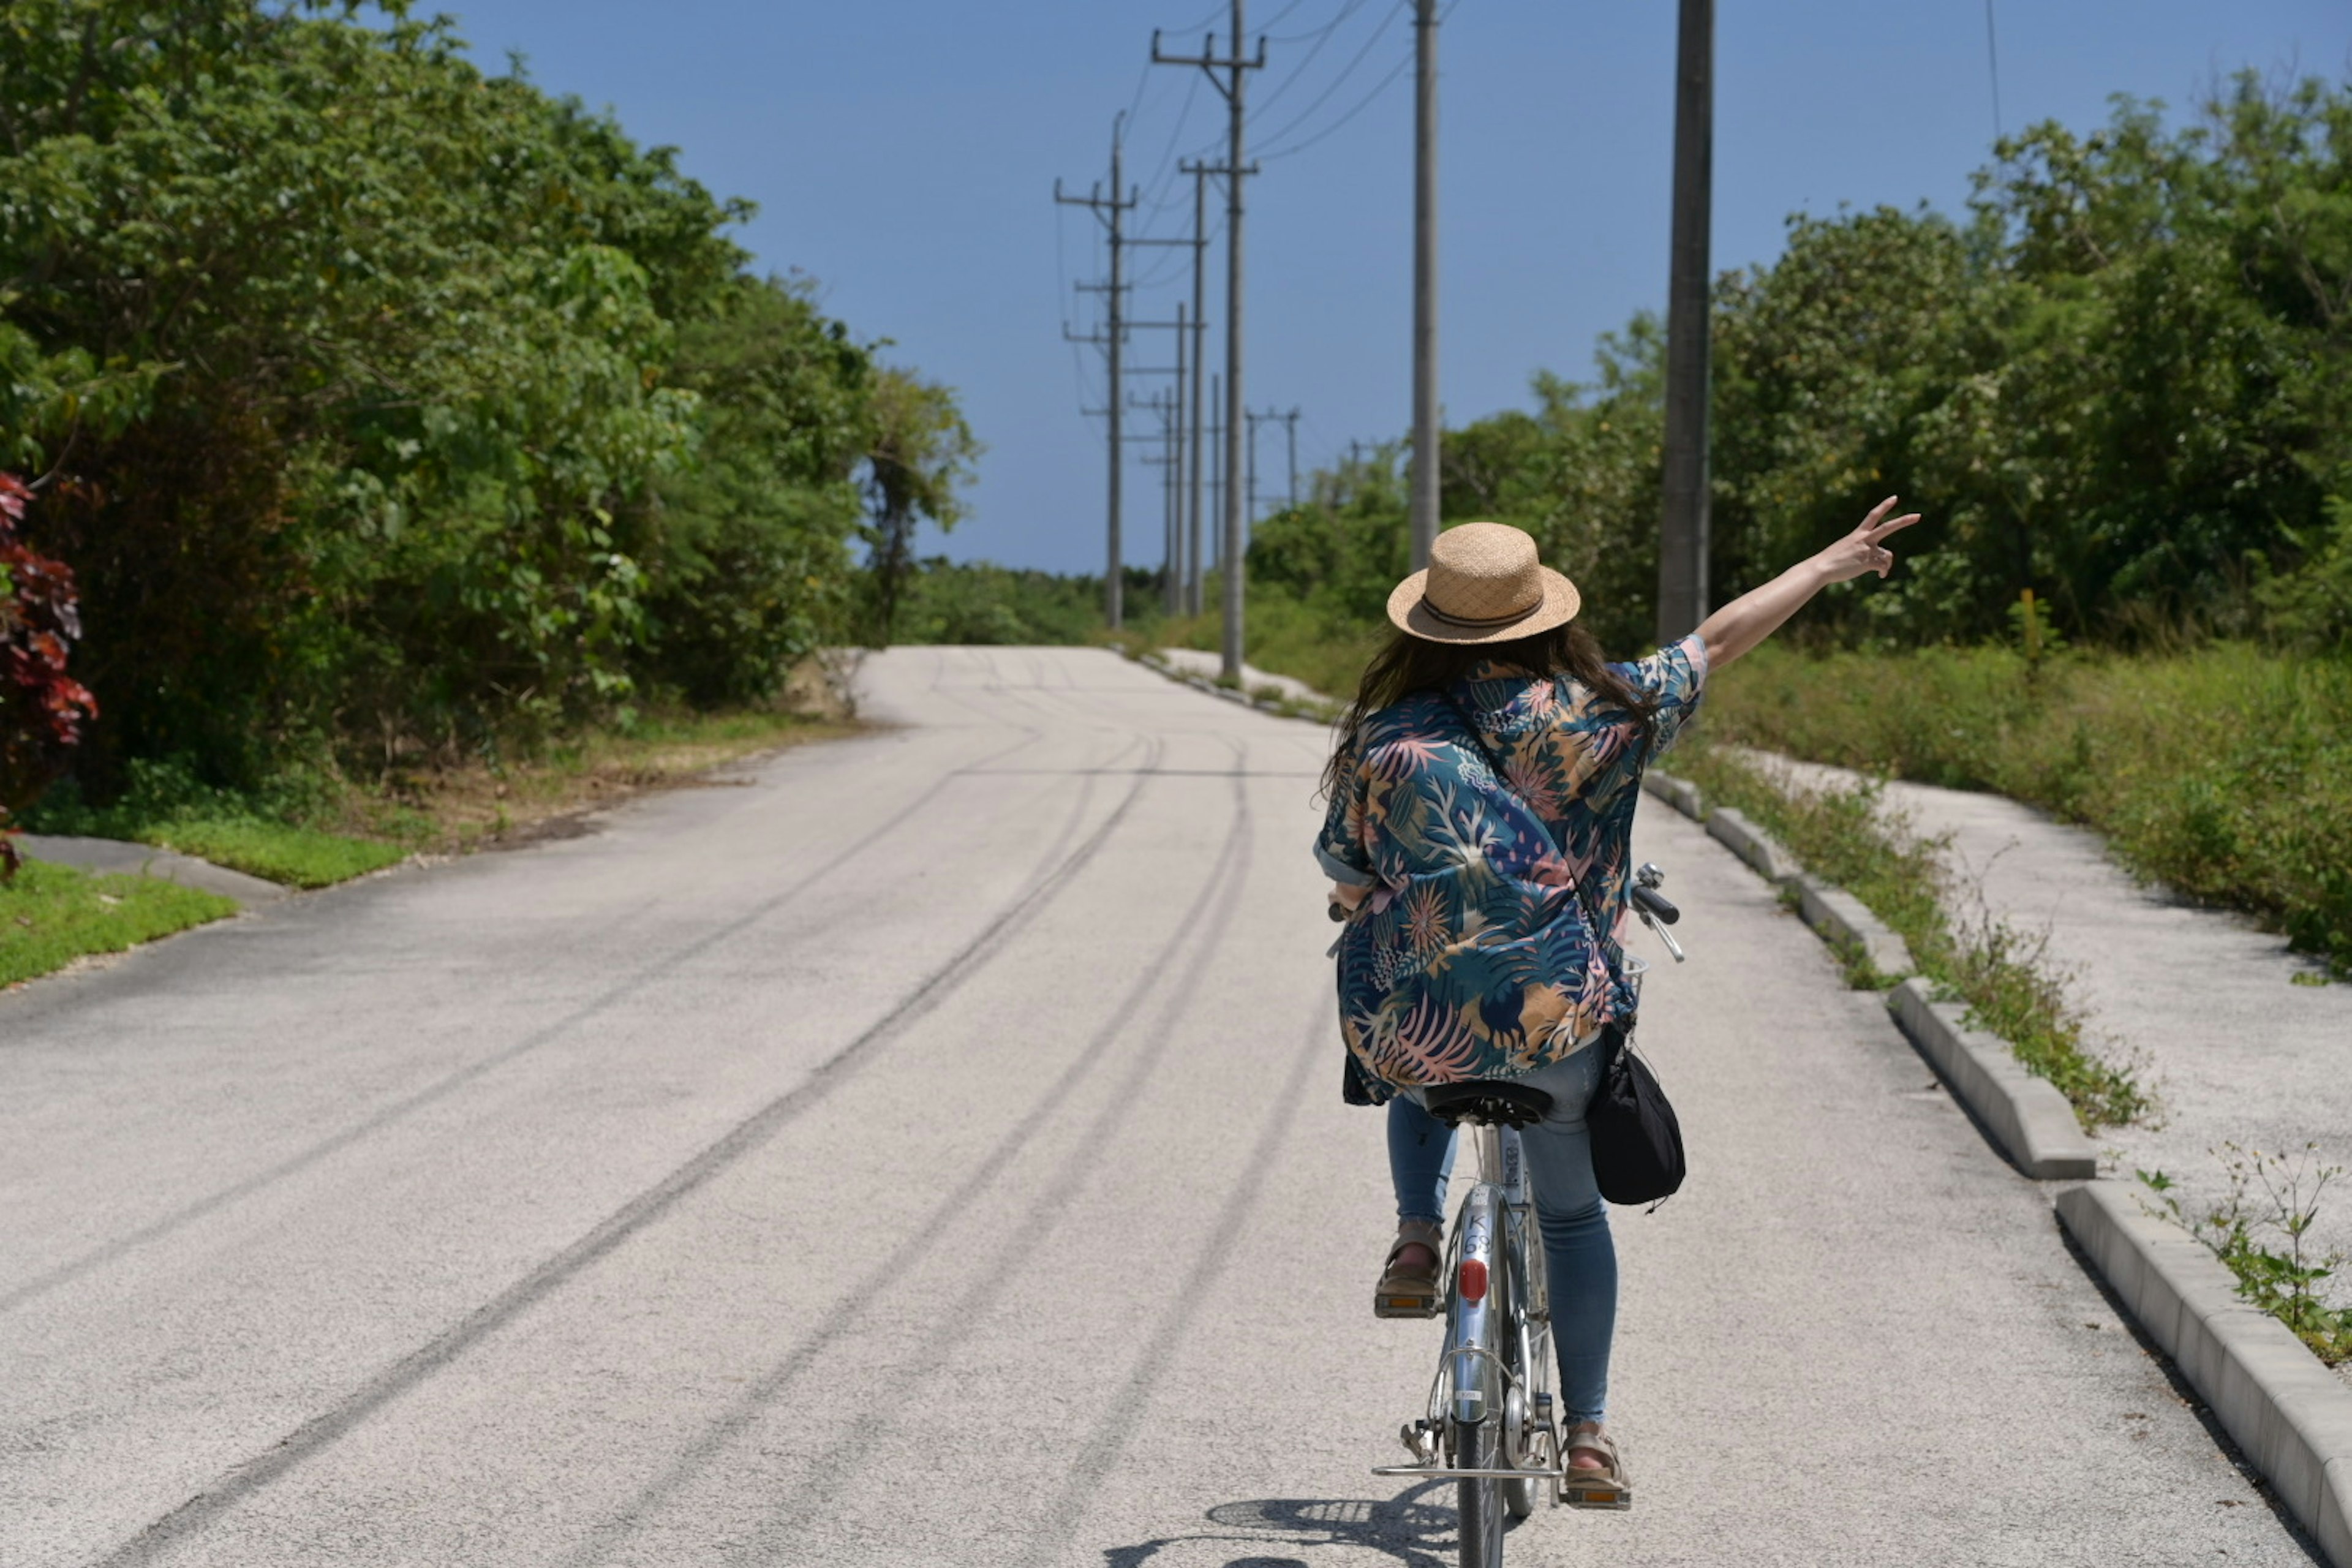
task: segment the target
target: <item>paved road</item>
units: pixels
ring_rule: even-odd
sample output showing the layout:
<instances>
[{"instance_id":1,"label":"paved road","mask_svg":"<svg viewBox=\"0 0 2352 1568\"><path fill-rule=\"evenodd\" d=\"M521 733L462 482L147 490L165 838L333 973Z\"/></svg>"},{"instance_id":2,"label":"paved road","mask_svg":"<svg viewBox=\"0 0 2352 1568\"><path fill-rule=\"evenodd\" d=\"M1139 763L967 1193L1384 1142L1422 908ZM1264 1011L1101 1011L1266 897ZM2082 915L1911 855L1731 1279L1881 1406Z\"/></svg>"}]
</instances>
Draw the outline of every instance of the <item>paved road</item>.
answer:
<instances>
[{"instance_id":1,"label":"paved road","mask_svg":"<svg viewBox=\"0 0 2352 1568\"><path fill-rule=\"evenodd\" d=\"M1306 852L1319 734L1181 688L1097 651L900 650L867 666L868 711L895 727L616 811L583 837L374 879L195 932L110 966L0 996L0 1564L1064 1564L1106 1568L1439 1563L1451 1534L1448 1499L1375 1480L1433 1359L1431 1326L1372 1322L1363 1300L1387 1225L1378 1119L1340 1105L1318 883ZM2000 1165L1868 999L1840 991L1820 945L1697 829L1662 813L1640 831L1687 903L1692 963L1653 985L1647 1029L1696 1151L1692 1188L1655 1215L1621 1215L1627 1290L1616 1410L1643 1492L1630 1516L1542 1513L1511 1538L1514 1562L1632 1564L2288 1563L2310 1561L2069 1258L2038 1192Z\"/></svg>"}]
</instances>

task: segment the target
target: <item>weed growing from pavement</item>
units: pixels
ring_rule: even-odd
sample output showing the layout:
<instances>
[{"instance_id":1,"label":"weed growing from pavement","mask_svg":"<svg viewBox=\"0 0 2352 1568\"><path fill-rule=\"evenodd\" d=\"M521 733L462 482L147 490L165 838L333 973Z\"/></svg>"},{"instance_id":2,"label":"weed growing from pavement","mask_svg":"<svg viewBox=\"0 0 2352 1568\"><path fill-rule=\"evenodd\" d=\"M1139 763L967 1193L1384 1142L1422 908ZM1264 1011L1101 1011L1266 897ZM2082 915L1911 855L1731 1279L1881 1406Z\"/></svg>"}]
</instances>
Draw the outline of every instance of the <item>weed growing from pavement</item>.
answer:
<instances>
[{"instance_id":1,"label":"weed growing from pavement","mask_svg":"<svg viewBox=\"0 0 2352 1568\"><path fill-rule=\"evenodd\" d=\"M1972 1022L2008 1039L2021 1064L2062 1090L2086 1129L2143 1120L2154 1106L2130 1067L2103 1058L2085 1044L2085 1018L2067 995L2066 975L2049 962L2043 944L1990 915L1979 894L1964 887L1948 864L1948 838L1916 837L1904 815L1885 805L1879 785L1868 783L1851 789L1810 789L1695 738L1675 755L1674 771L1697 784L1706 800L1733 806L1762 825L1815 876L1845 888L1905 940L1923 973L1969 1005ZM1851 984L1874 988L1888 981L1853 955L1839 954ZM1952 904L1964 896L1969 906L1956 915Z\"/></svg>"},{"instance_id":2,"label":"weed growing from pavement","mask_svg":"<svg viewBox=\"0 0 2352 1568\"><path fill-rule=\"evenodd\" d=\"M2160 1170L2137 1172L2139 1181L2158 1196L2164 1213L2202 1240L2234 1274L2241 1297L2282 1321L2329 1366L2352 1361L2352 1307L2335 1306L2323 1292L2323 1284L2348 1261L2342 1253L2314 1254L2307 1240L2326 1191L2346 1174L2344 1167L2317 1164L2315 1144L2308 1144L2292 1159L2227 1143L2215 1152L2230 1176L2229 1195L2194 1219L2184 1213L2172 1179Z\"/></svg>"}]
</instances>

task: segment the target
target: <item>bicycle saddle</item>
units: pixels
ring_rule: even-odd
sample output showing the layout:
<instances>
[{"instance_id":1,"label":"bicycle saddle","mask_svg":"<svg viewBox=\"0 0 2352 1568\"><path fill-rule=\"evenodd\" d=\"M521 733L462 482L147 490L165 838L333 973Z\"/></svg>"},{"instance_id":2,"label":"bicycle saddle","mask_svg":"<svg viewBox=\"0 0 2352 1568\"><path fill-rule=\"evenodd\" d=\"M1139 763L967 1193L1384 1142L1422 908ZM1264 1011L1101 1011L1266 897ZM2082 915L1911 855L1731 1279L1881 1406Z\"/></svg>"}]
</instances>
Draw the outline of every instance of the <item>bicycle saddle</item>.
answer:
<instances>
[{"instance_id":1,"label":"bicycle saddle","mask_svg":"<svg viewBox=\"0 0 2352 1568\"><path fill-rule=\"evenodd\" d=\"M1552 1108L1553 1097L1542 1089L1510 1080L1474 1080L1425 1087L1421 1092L1428 1113L1453 1128L1466 1122L1522 1128L1542 1121Z\"/></svg>"}]
</instances>

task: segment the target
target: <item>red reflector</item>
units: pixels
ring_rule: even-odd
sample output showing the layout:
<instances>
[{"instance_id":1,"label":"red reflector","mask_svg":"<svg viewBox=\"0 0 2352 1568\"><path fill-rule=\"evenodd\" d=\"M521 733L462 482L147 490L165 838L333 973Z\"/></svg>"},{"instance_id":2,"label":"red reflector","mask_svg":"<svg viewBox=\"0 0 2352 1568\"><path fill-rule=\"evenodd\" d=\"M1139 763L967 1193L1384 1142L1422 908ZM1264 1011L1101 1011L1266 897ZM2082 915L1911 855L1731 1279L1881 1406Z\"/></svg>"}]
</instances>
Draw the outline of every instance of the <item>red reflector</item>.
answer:
<instances>
[{"instance_id":1,"label":"red reflector","mask_svg":"<svg viewBox=\"0 0 2352 1568\"><path fill-rule=\"evenodd\" d=\"M1465 1260L1460 1264L1458 1277L1458 1293L1464 1300L1475 1303L1483 1300L1486 1292L1488 1281L1488 1268L1484 1261L1473 1258Z\"/></svg>"}]
</instances>

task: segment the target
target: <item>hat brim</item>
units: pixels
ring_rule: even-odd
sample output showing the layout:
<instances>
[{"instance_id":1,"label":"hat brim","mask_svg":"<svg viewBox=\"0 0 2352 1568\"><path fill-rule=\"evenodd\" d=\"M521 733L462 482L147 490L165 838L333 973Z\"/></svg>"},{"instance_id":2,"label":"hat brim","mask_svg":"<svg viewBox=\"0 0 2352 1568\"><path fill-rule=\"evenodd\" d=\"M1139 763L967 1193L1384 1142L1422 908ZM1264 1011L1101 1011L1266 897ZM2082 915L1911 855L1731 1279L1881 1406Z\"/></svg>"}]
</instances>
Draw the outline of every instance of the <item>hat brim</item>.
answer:
<instances>
[{"instance_id":1,"label":"hat brim","mask_svg":"<svg viewBox=\"0 0 2352 1568\"><path fill-rule=\"evenodd\" d=\"M1444 643L1475 645L1510 641L1556 628L1574 618L1580 608L1580 595L1572 583L1557 570L1539 566L1544 590L1541 600L1521 616L1496 626L1468 626L1442 618L1426 605L1427 569L1416 572L1401 582L1389 596L1387 616L1401 631L1422 639Z\"/></svg>"}]
</instances>

